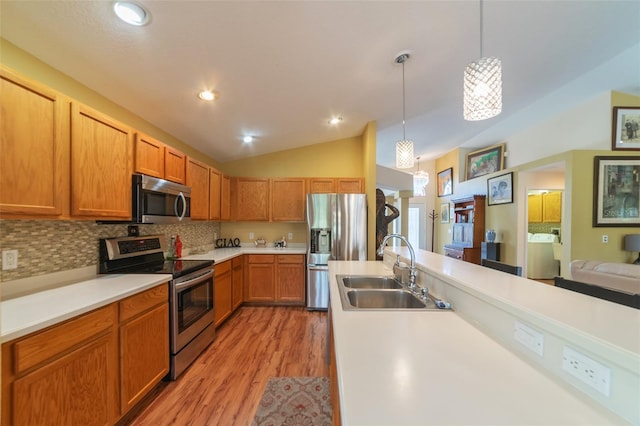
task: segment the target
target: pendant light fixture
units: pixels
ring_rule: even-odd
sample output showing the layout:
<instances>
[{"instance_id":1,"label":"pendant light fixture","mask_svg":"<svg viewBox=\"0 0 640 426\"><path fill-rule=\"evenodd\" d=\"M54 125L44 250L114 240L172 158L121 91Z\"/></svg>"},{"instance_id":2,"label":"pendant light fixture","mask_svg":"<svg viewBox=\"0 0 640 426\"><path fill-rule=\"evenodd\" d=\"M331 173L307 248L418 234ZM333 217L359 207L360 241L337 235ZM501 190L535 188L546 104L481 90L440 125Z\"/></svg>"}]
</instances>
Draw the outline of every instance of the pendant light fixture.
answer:
<instances>
[{"instance_id":1,"label":"pendant light fixture","mask_svg":"<svg viewBox=\"0 0 640 426\"><path fill-rule=\"evenodd\" d=\"M501 63L500 59L493 57L483 57L483 0L480 0L480 59L474 61L467 65L464 74L464 106L463 111L464 119L470 121L476 121L488 119L498 115L502 110L502 92Z\"/></svg>"},{"instance_id":2,"label":"pendant light fixture","mask_svg":"<svg viewBox=\"0 0 640 426\"><path fill-rule=\"evenodd\" d=\"M402 122L403 132L403 140L396 142L396 168L401 169L410 168L414 166L413 141L406 138L405 123L405 82L404 63L410 58L410 54L407 52L403 52L394 59L396 63L402 64L403 99L403 118Z\"/></svg>"},{"instance_id":3,"label":"pendant light fixture","mask_svg":"<svg viewBox=\"0 0 640 426\"><path fill-rule=\"evenodd\" d=\"M426 187L429 182L429 173L420 170L420 157L417 157L417 168L418 170L414 173L413 178L414 196L426 196Z\"/></svg>"}]
</instances>

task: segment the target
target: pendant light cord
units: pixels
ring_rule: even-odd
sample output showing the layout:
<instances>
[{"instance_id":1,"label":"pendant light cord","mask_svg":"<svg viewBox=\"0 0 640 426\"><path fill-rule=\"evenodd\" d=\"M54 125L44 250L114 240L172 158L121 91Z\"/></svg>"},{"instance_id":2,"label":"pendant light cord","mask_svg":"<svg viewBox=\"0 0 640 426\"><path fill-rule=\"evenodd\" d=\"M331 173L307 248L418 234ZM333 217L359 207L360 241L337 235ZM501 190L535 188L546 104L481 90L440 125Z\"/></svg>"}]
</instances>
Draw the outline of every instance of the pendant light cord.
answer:
<instances>
[{"instance_id":1,"label":"pendant light cord","mask_svg":"<svg viewBox=\"0 0 640 426\"><path fill-rule=\"evenodd\" d=\"M484 57L483 56L483 0L480 0L480 58Z\"/></svg>"},{"instance_id":2,"label":"pendant light cord","mask_svg":"<svg viewBox=\"0 0 640 426\"><path fill-rule=\"evenodd\" d=\"M405 69L404 60L402 63L402 68L403 96L403 140L406 140L405 123Z\"/></svg>"}]
</instances>

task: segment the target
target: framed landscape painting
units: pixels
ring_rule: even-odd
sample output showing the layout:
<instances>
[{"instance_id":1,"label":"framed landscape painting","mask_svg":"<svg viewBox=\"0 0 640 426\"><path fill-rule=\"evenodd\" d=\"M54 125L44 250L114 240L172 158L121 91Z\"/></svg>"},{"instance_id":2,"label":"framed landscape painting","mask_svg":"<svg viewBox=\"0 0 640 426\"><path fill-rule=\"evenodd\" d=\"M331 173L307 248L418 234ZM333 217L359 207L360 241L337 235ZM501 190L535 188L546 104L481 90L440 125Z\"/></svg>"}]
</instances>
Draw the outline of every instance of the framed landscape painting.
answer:
<instances>
[{"instance_id":1,"label":"framed landscape painting","mask_svg":"<svg viewBox=\"0 0 640 426\"><path fill-rule=\"evenodd\" d=\"M504 159L505 143L480 150L472 152L466 155L466 180L472 179L484 175L499 171L504 169Z\"/></svg>"},{"instance_id":2,"label":"framed landscape painting","mask_svg":"<svg viewBox=\"0 0 640 426\"><path fill-rule=\"evenodd\" d=\"M615 157L611 156L595 156L594 162L593 227L635 227L640 226L640 156Z\"/></svg>"},{"instance_id":3,"label":"framed landscape painting","mask_svg":"<svg viewBox=\"0 0 640 426\"><path fill-rule=\"evenodd\" d=\"M612 150L635 150L640 151L640 107L614 107L612 121Z\"/></svg>"}]
</instances>

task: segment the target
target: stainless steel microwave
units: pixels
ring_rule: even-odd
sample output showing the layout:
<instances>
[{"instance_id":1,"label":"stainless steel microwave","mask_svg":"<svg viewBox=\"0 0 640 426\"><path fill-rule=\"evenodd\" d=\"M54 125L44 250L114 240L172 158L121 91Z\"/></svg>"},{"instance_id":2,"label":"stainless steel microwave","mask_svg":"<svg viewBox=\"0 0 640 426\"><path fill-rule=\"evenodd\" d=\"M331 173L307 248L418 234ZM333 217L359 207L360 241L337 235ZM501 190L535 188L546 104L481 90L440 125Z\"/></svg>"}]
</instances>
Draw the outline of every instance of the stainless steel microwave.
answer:
<instances>
[{"instance_id":1,"label":"stainless steel microwave","mask_svg":"<svg viewBox=\"0 0 640 426\"><path fill-rule=\"evenodd\" d=\"M134 174L132 178L132 210L133 222L138 223L182 223L190 221L191 188L177 183L140 174Z\"/></svg>"}]
</instances>

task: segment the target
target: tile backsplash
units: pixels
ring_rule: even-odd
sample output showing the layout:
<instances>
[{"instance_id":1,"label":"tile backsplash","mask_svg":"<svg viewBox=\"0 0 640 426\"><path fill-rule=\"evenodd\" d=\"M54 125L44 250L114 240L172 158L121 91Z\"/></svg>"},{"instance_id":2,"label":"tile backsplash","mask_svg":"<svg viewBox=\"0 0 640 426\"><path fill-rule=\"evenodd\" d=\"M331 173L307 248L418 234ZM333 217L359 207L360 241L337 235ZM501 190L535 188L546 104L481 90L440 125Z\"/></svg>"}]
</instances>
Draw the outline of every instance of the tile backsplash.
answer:
<instances>
[{"instance_id":1,"label":"tile backsplash","mask_svg":"<svg viewBox=\"0 0 640 426\"><path fill-rule=\"evenodd\" d=\"M5 250L18 250L18 268L14 270L1 270L0 281L4 282L62 271L91 266L98 264L98 238L127 236L127 224L103 224L87 221L0 220L0 249ZM180 235L185 251L212 249L215 242L214 234L220 234L220 223L212 222L194 222L186 224L156 225L139 225L140 235L165 234L168 248L171 235Z\"/></svg>"}]
</instances>

